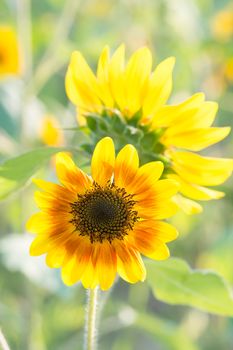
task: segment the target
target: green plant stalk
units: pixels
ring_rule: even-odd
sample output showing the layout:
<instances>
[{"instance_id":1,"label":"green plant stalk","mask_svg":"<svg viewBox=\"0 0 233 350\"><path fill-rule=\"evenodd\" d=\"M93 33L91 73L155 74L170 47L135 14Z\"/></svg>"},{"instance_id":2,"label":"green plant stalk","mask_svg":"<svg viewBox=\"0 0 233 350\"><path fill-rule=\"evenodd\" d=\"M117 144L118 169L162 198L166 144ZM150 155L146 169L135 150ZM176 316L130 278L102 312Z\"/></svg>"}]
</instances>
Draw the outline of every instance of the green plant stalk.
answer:
<instances>
[{"instance_id":1,"label":"green plant stalk","mask_svg":"<svg viewBox=\"0 0 233 350\"><path fill-rule=\"evenodd\" d=\"M33 57L32 52L32 40L31 36L32 32L31 13L31 0L17 0L17 17L19 38L21 58L21 63L23 71L23 77L27 85L31 79L32 73Z\"/></svg>"},{"instance_id":2,"label":"green plant stalk","mask_svg":"<svg viewBox=\"0 0 233 350\"><path fill-rule=\"evenodd\" d=\"M88 296L86 314L86 319L85 338L84 349L87 350L96 350L97 348L97 331L96 327L97 317L97 307L98 291L98 287L97 287L93 289L88 289Z\"/></svg>"},{"instance_id":3,"label":"green plant stalk","mask_svg":"<svg viewBox=\"0 0 233 350\"><path fill-rule=\"evenodd\" d=\"M36 92L37 95L49 78L65 64L67 57L60 55L59 51L64 45L68 38L71 28L74 23L76 18L77 12L81 4L81 0L66 0L63 10L59 18L58 23L56 28L50 45L42 58L40 63L37 68L35 72L34 81L35 83L33 87L35 94Z\"/></svg>"}]
</instances>

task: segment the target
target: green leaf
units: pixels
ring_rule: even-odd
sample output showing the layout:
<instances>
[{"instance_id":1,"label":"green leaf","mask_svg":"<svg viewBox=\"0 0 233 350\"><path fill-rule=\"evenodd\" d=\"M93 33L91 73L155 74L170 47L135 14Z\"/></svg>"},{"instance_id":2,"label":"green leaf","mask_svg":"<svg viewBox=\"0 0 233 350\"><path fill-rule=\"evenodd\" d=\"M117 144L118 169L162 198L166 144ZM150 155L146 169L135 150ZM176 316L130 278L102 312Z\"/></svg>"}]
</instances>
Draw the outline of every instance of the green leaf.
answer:
<instances>
[{"instance_id":1,"label":"green leaf","mask_svg":"<svg viewBox=\"0 0 233 350\"><path fill-rule=\"evenodd\" d=\"M157 262L155 261L147 261L146 265L148 273L147 281L151 287L154 294L159 300L172 304L188 305L211 313L229 316L233 316L233 300L229 286L221 276L214 272L206 270L192 270L185 261L175 258L170 258L169 260Z\"/></svg>"},{"instance_id":2,"label":"green leaf","mask_svg":"<svg viewBox=\"0 0 233 350\"><path fill-rule=\"evenodd\" d=\"M96 131L98 122L98 120L95 116L89 115L86 119L87 124L90 130L95 131Z\"/></svg>"},{"instance_id":3,"label":"green leaf","mask_svg":"<svg viewBox=\"0 0 233 350\"><path fill-rule=\"evenodd\" d=\"M24 185L51 157L54 154L64 149L60 148L42 148L34 150L14 158L5 161L0 167L0 199L4 198Z\"/></svg>"}]
</instances>

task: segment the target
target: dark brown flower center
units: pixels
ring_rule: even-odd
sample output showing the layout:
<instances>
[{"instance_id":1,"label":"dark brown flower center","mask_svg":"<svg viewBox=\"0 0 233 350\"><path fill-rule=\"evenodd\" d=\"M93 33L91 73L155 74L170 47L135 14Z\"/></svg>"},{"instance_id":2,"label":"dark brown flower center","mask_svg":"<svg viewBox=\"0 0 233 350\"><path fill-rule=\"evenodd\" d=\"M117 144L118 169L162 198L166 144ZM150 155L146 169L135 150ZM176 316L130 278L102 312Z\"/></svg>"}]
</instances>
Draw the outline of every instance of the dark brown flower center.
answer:
<instances>
[{"instance_id":1,"label":"dark brown flower center","mask_svg":"<svg viewBox=\"0 0 233 350\"><path fill-rule=\"evenodd\" d=\"M133 229L134 224L138 219L137 211L133 210L134 206L136 202L133 199L133 195L127 193L124 188L119 188L113 184L109 184L105 187L101 187L96 183L94 183L91 189L86 191L84 194L78 194L78 200L71 204L71 212L73 216L71 222L72 222L81 236L89 236L91 243L96 242L102 242L107 239L111 243L114 239L118 239L122 240L124 236L128 234L128 231Z\"/></svg>"}]
</instances>

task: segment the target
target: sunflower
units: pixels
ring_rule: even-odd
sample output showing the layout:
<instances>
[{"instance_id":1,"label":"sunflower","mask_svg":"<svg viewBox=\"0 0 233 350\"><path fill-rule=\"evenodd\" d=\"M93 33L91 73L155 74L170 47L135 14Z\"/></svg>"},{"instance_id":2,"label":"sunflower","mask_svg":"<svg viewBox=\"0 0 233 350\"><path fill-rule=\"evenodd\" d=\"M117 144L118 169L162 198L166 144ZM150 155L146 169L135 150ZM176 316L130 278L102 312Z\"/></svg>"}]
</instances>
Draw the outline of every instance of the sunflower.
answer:
<instances>
[{"instance_id":1,"label":"sunflower","mask_svg":"<svg viewBox=\"0 0 233 350\"><path fill-rule=\"evenodd\" d=\"M174 214L177 208L172 199L177 190L178 185L176 181L168 179L159 180L163 170L163 162L151 162L139 167L139 160L137 150L129 144L122 148L115 158L114 144L111 138L107 137L99 141L95 148L92 159L91 168L92 178L76 167L70 156L63 152L57 154L56 159L57 174L62 185L55 184L41 180L35 180L36 184L44 191L35 193L36 202L41 211L32 215L27 224L27 229L31 232L36 233L36 237L32 243L30 249L30 255L39 255L47 253L46 262L49 267L61 268L63 281L67 285L71 285L80 280L85 288L93 288L99 284L102 290L110 288L113 283L117 273L127 282L134 283L145 279L146 273L141 254L153 259L159 260L169 258L169 251L165 243L173 240L178 236L175 228L162 220Z\"/></svg>"},{"instance_id":2,"label":"sunflower","mask_svg":"<svg viewBox=\"0 0 233 350\"><path fill-rule=\"evenodd\" d=\"M97 124L101 118L105 120L105 135L102 126L93 130L93 136L102 137L115 129L115 116L120 116L118 123L124 120L124 124L119 134L120 141L129 126L131 132L127 133L127 138L131 137L130 142L136 145L144 158L148 160L148 149L153 148L149 155L149 160L163 159L165 167L164 176L177 180L180 184L180 192L175 199L177 203L188 214L199 212L203 209L195 200L202 201L221 198L225 193L205 187L220 185L232 174L233 161L228 159L205 157L196 153L224 139L231 132L229 127L212 127L218 107L215 102L206 101L203 93L195 94L180 104L170 105L166 104L170 95L172 87L172 73L175 61L174 57L170 57L158 64L152 72L152 56L150 50L146 47L138 49L130 58L127 64L125 64L125 49L123 44L110 57L109 48L105 47L99 58L96 76L91 70L81 53L76 51L72 54L66 77L66 90L69 98L78 108L78 120L82 123L94 116ZM134 141L138 135L138 139Z\"/></svg>"},{"instance_id":3,"label":"sunflower","mask_svg":"<svg viewBox=\"0 0 233 350\"><path fill-rule=\"evenodd\" d=\"M211 23L211 29L213 34L216 39L227 41L231 39L233 35L233 9L232 5L224 8L215 14L212 19L210 25Z\"/></svg>"},{"instance_id":4,"label":"sunflower","mask_svg":"<svg viewBox=\"0 0 233 350\"><path fill-rule=\"evenodd\" d=\"M14 30L9 26L5 25L1 25L0 28L0 38L1 36L0 45L0 75L11 74L18 74L20 70L19 57L18 45L16 36Z\"/></svg>"}]
</instances>

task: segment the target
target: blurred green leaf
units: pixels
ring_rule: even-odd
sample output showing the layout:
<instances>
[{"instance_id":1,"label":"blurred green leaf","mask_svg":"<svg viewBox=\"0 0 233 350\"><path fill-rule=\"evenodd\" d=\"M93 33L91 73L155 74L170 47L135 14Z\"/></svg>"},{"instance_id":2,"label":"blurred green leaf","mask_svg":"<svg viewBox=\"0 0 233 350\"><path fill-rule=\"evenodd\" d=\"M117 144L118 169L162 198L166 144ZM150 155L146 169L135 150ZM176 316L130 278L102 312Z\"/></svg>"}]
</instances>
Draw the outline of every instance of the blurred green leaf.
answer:
<instances>
[{"instance_id":1,"label":"blurred green leaf","mask_svg":"<svg viewBox=\"0 0 233 350\"><path fill-rule=\"evenodd\" d=\"M39 169L50 159L52 155L64 149L60 148L42 148L34 150L14 158L5 161L0 167L0 200L6 197L14 191L18 189L24 185L36 172Z\"/></svg>"},{"instance_id":2,"label":"blurred green leaf","mask_svg":"<svg viewBox=\"0 0 233 350\"><path fill-rule=\"evenodd\" d=\"M151 261L146 262L148 274L147 280L152 289L154 294L159 300L172 304L188 305L206 311L216 314L228 316L233 316L233 301L229 287L223 278L219 275L213 272L206 270L192 270L185 261L176 258L172 258L168 260L159 262Z\"/></svg>"},{"instance_id":3,"label":"blurred green leaf","mask_svg":"<svg viewBox=\"0 0 233 350\"><path fill-rule=\"evenodd\" d=\"M176 326L171 322L170 322L148 313L140 313L137 318L135 324L138 329L148 332L155 340L157 344L158 341L165 345L168 350L197 350L200 348L194 344L189 337L185 333L183 329Z\"/></svg>"}]
</instances>

